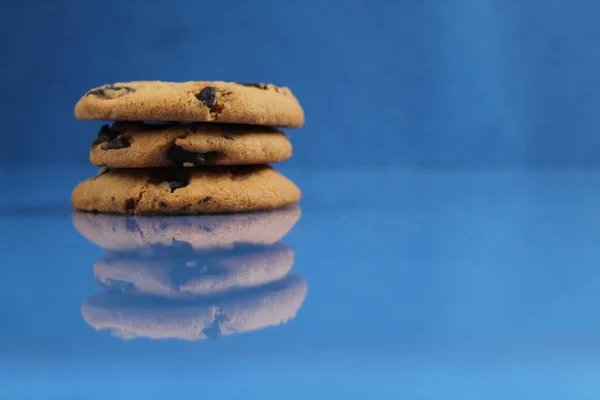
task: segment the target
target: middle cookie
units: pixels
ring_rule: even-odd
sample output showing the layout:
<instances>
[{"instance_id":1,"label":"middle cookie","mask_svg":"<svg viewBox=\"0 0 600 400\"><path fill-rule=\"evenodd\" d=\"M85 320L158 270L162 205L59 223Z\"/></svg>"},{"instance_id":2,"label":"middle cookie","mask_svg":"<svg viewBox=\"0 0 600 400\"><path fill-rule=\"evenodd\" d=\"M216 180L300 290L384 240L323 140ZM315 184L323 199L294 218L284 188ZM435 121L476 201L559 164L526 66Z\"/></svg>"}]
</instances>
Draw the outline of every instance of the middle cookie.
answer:
<instances>
[{"instance_id":1,"label":"middle cookie","mask_svg":"<svg viewBox=\"0 0 600 400\"><path fill-rule=\"evenodd\" d=\"M97 166L106 166L116 168L140 168L180 166L187 167L206 165L243 165L266 164L284 161L291 157L292 153L291 143L284 133L276 129L264 126L199 123L193 124L147 124L139 122L116 122L111 126L105 124L92 144L90 152L90 162Z\"/></svg>"}]
</instances>

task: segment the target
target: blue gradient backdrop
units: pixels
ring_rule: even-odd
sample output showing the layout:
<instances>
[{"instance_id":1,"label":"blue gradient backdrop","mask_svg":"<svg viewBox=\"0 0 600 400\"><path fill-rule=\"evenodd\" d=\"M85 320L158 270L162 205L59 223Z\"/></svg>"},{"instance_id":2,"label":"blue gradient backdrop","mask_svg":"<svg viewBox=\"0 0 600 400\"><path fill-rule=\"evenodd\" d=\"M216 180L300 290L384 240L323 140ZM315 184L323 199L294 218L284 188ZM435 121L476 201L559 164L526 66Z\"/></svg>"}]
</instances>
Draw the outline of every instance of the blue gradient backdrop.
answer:
<instances>
[{"instance_id":1,"label":"blue gradient backdrop","mask_svg":"<svg viewBox=\"0 0 600 400\"><path fill-rule=\"evenodd\" d=\"M297 151L289 166L360 166L391 165L414 166L598 166L600 64L600 2L591 0L470 0L326 1L306 0L164 1L3 0L0 15L0 60L3 130L0 165L86 165L88 146L100 123L75 121L72 110L75 102L88 88L108 82L146 79L270 81L293 88L306 109L307 123L303 129L290 132Z\"/></svg>"}]
</instances>

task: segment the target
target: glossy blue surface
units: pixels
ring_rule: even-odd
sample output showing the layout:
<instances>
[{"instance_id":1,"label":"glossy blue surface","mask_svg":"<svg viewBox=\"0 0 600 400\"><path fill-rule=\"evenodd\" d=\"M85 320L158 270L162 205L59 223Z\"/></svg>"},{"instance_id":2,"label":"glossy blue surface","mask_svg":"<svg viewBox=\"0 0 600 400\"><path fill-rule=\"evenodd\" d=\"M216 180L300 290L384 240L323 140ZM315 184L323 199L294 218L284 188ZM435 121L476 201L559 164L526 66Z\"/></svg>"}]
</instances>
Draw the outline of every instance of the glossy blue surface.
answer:
<instances>
[{"instance_id":1,"label":"glossy blue surface","mask_svg":"<svg viewBox=\"0 0 600 400\"><path fill-rule=\"evenodd\" d=\"M14 188L0 199L0 270L2 315L0 327L0 399L50 398L115 399L197 397L269 399L340 395L349 398L505 399L510 398L593 398L600 395L600 321L597 311L600 300L600 226L598 172L550 170L421 171L409 170L312 170L281 168L304 189L300 218L266 215L145 219L91 215L78 220L69 205L69 192L76 182L94 173L94 169L30 168L20 173L0 171L1 186ZM120 251L100 247L78 232L104 237L104 247L120 247ZM276 242L273 246L231 246L232 241ZM152 339L133 335L171 337ZM145 245L153 240L160 248ZM193 255L188 246L200 248Z\"/></svg>"}]
</instances>

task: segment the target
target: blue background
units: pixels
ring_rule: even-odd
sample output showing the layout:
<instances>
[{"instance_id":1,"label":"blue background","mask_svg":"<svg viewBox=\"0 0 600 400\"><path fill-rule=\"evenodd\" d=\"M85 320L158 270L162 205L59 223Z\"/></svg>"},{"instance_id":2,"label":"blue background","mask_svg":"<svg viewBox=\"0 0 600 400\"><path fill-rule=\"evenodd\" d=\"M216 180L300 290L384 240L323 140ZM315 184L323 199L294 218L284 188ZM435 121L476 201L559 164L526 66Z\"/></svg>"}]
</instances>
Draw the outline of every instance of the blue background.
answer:
<instances>
[{"instance_id":1,"label":"blue background","mask_svg":"<svg viewBox=\"0 0 600 400\"><path fill-rule=\"evenodd\" d=\"M0 399L148 399L193 397L267 399L343 398L348 399L596 399L600 393L600 269L600 181L599 162L600 94L600 1L503 0L306 1L142 1L0 1L0 116L3 122L0 169ZM292 271L307 281L308 293L295 318L280 326L228 336L215 341L123 340L92 328L82 317L81 304L102 289L94 276L93 264L107 253L78 233L71 219L70 192L77 183L97 172L88 162L88 148L101 122L74 120L73 105L87 89L108 82L140 79L268 81L293 88L307 112L305 128L289 131L295 147L295 157L278 167L302 189L302 216L282 241L296 253Z\"/></svg>"},{"instance_id":2,"label":"blue background","mask_svg":"<svg viewBox=\"0 0 600 400\"><path fill-rule=\"evenodd\" d=\"M3 132L0 161L4 165L86 164L88 147L100 123L75 121L72 106L90 88L108 82L146 79L267 81L293 88L306 110L307 122L302 130L290 131L297 153L288 163L293 166L370 165L440 166L598 166L599 135L600 51L600 1L479 0L409 0L287 1L275 0L231 1L163 0L159 1L3 0L0 16L0 55Z\"/></svg>"}]
</instances>

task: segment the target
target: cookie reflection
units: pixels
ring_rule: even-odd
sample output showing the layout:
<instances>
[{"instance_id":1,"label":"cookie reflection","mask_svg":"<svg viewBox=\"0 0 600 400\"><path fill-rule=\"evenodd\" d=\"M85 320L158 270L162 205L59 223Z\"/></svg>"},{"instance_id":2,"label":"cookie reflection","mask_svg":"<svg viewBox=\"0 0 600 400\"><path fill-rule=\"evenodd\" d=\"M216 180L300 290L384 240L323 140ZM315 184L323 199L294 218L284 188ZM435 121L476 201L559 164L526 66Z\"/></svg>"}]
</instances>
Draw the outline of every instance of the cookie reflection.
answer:
<instances>
[{"instance_id":1,"label":"cookie reflection","mask_svg":"<svg viewBox=\"0 0 600 400\"><path fill-rule=\"evenodd\" d=\"M300 208L294 207L266 213L237 215L171 217L123 217L74 213L73 220L78 230L88 238L108 250L105 256L94 264L93 271L102 291L86 299L81 306L84 321L97 330L109 330L115 336L127 339L134 338L201 340L256 330L281 324L295 318L307 294L307 283L293 271L294 251L281 241L300 216Z\"/></svg>"},{"instance_id":2,"label":"cookie reflection","mask_svg":"<svg viewBox=\"0 0 600 400\"><path fill-rule=\"evenodd\" d=\"M130 294L152 295L173 298L181 298L206 295L215 295L236 288L241 289L261 286L282 279L290 273L294 260L294 252L280 241L272 246L255 248L248 246L242 246L233 251L219 251L202 254L187 250L182 250L175 245L171 254L165 254L165 249L148 257L115 253L111 253L94 264L94 274L97 281L109 291L113 291L117 288Z\"/></svg>"},{"instance_id":3,"label":"cookie reflection","mask_svg":"<svg viewBox=\"0 0 600 400\"><path fill-rule=\"evenodd\" d=\"M282 239L300 218L301 212L298 205L265 212L238 214L195 216L145 217L129 217L117 215L74 212L72 216L73 223L78 232L90 241L107 250L139 250L161 246L170 247L183 244L196 249L232 248L237 244L242 243L258 245L271 245Z\"/></svg>"}]
</instances>

